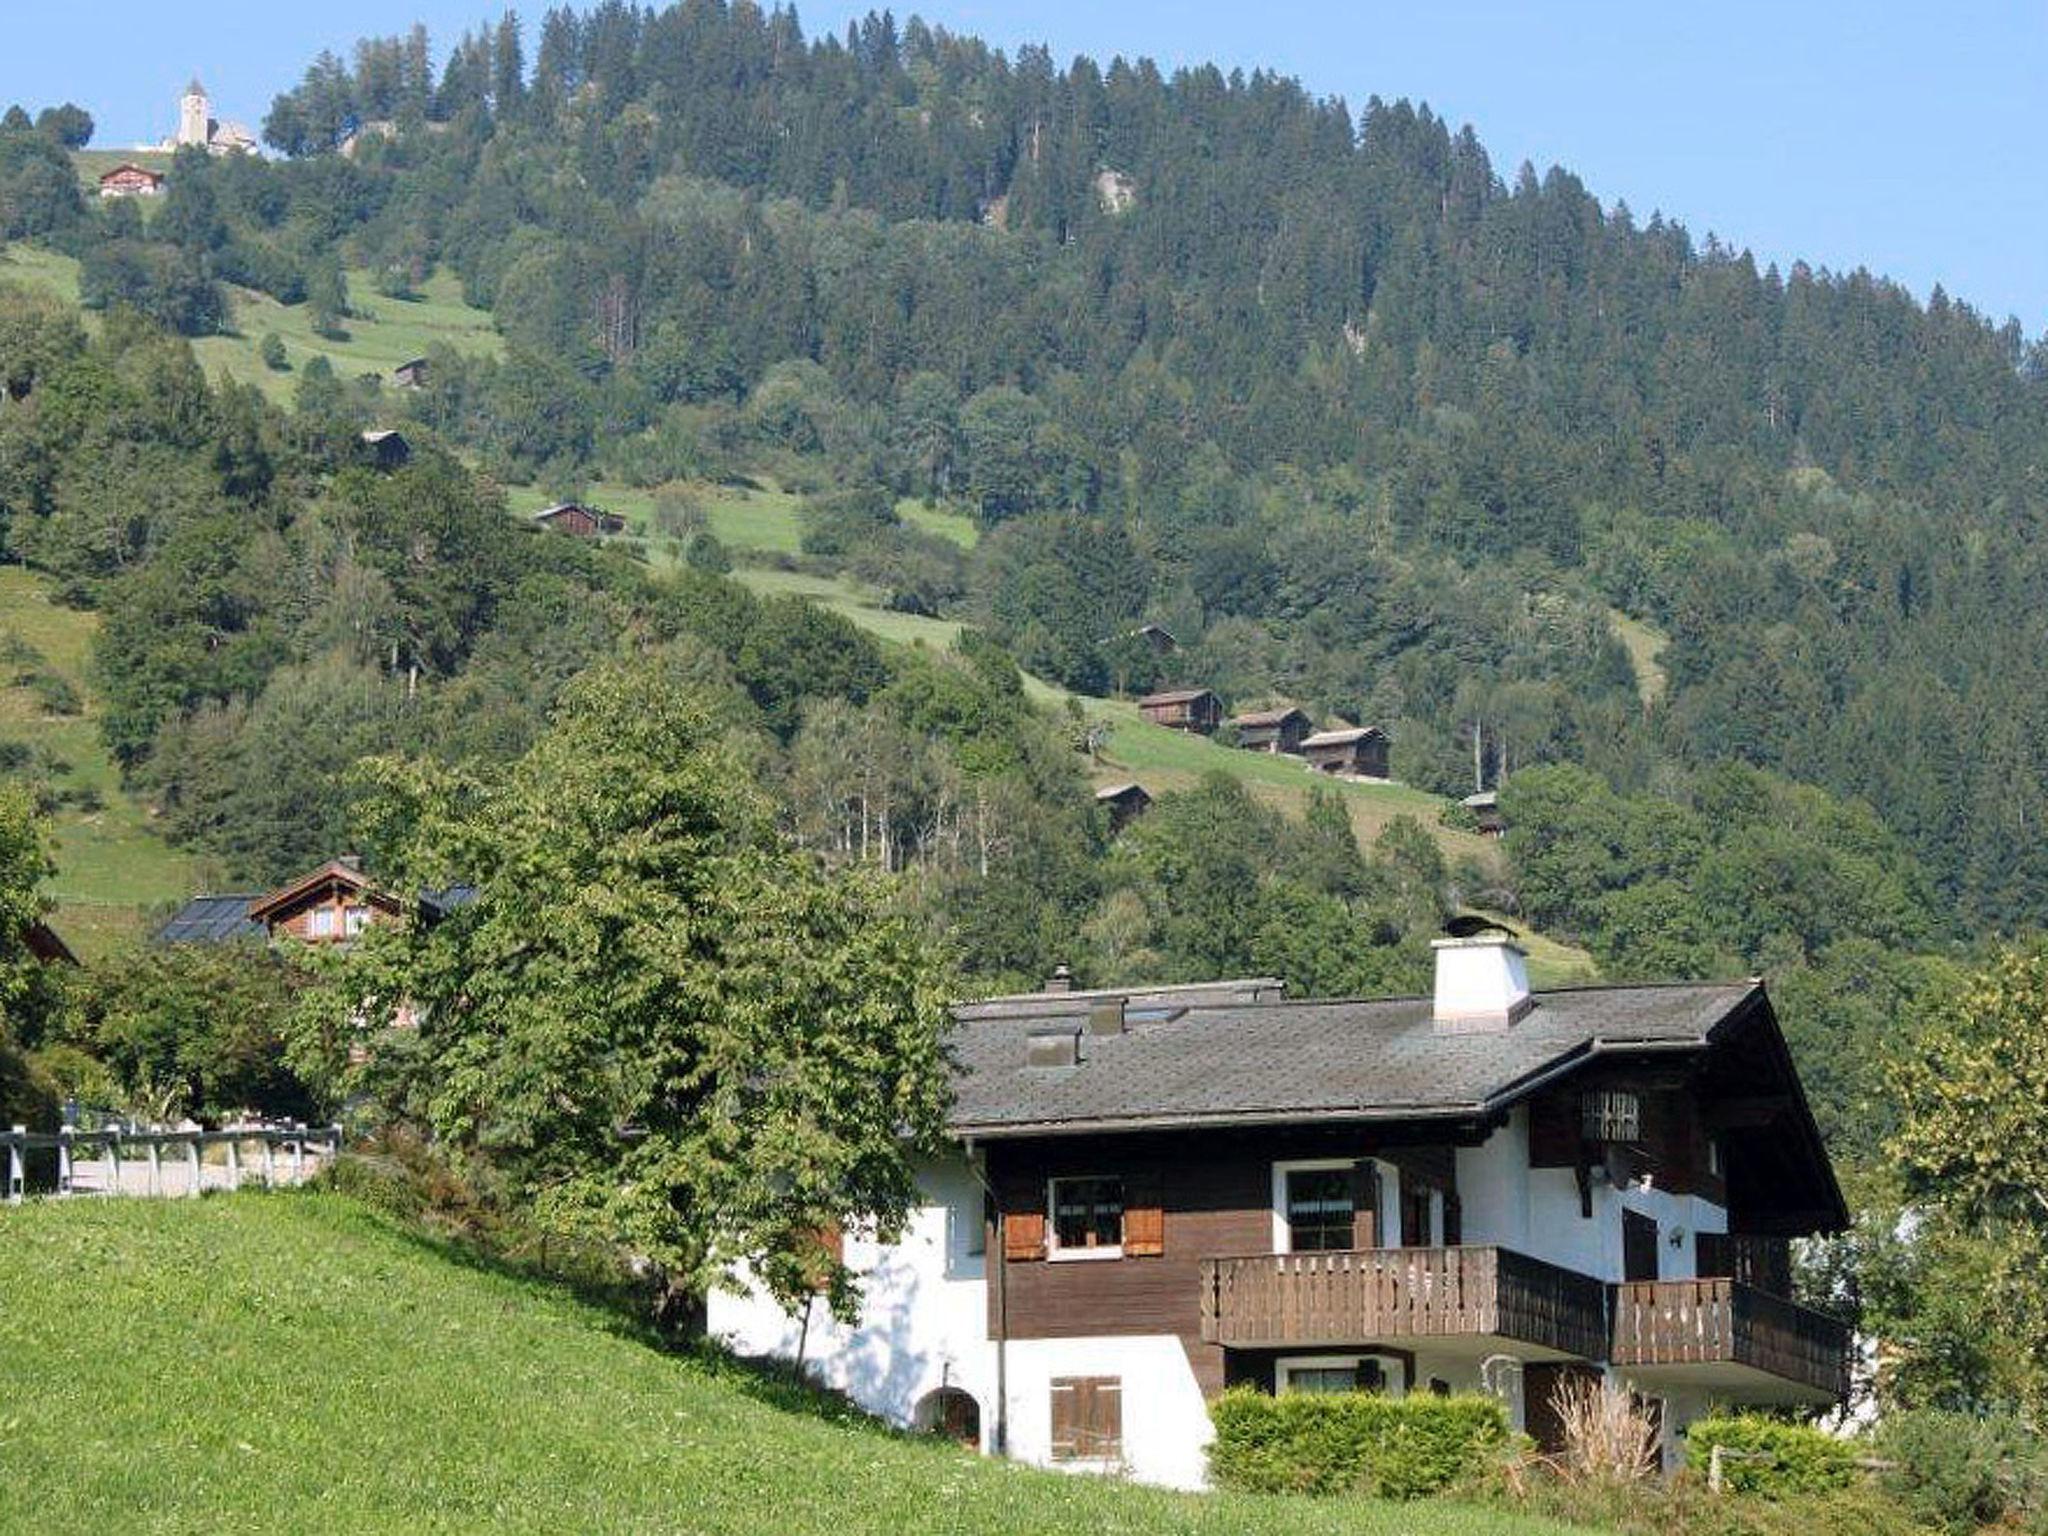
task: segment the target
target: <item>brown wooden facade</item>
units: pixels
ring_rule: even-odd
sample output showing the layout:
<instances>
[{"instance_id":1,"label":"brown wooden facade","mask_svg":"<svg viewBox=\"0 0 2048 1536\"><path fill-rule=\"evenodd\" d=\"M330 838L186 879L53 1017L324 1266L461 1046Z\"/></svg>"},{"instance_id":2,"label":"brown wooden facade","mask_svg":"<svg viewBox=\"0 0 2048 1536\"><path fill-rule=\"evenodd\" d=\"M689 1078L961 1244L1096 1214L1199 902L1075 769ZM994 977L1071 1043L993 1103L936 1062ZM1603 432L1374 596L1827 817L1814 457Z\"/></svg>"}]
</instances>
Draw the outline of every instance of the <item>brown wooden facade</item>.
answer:
<instances>
[{"instance_id":1,"label":"brown wooden facade","mask_svg":"<svg viewBox=\"0 0 2048 1536\"><path fill-rule=\"evenodd\" d=\"M1389 775L1388 737L1376 727L1359 727L1328 731L1307 737L1300 745L1301 754L1316 771L1336 775L1385 778Z\"/></svg>"},{"instance_id":2,"label":"brown wooden facade","mask_svg":"<svg viewBox=\"0 0 2048 1536\"><path fill-rule=\"evenodd\" d=\"M577 503L562 503L533 514L535 523L544 528L581 537L613 536L624 531L625 521L615 514Z\"/></svg>"},{"instance_id":3,"label":"brown wooden facade","mask_svg":"<svg viewBox=\"0 0 2048 1536\"><path fill-rule=\"evenodd\" d=\"M1169 728L1202 734L1212 734L1222 721L1222 704L1217 695L1206 689L1165 691L1148 695L1138 701L1139 710L1146 720Z\"/></svg>"},{"instance_id":4,"label":"brown wooden facade","mask_svg":"<svg viewBox=\"0 0 2048 1536\"><path fill-rule=\"evenodd\" d=\"M350 860L336 859L285 887L252 901L248 916L263 926L272 938L289 938L312 944L340 944L355 938L369 925L401 915L401 906L392 896L376 888Z\"/></svg>"},{"instance_id":5,"label":"brown wooden facade","mask_svg":"<svg viewBox=\"0 0 2048 1536\"><path fill-rule=\"evenodd\" d=\"M1303 710L1290 707L1285 709L1251 712L1235 717L1230 723L1235 732L1236 744L1242 749L1278 754L1299 755L1304 741L1313 733L1313 722Z\"/></svg>"}]
</instances>

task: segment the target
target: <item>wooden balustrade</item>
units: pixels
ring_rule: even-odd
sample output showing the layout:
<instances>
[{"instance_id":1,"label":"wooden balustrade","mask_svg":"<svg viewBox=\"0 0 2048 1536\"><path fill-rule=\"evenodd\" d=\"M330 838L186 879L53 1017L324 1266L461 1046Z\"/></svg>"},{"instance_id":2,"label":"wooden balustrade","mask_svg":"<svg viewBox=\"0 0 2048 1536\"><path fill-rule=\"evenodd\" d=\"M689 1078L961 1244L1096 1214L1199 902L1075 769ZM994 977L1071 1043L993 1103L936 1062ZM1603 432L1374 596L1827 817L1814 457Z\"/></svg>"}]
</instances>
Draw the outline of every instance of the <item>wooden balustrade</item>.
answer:
<instances>
[{"instance_id":1,"label":"wooden balustrade","mask_svg":"<svg viewBox=\"0 0 2048 1536\"><path fill-rule=\"evenodd\" d=\"M1496 1246L1302 1252L1204 1260L1202 1268L1202 1338L1235 1347L1354 1343L1449 1336L1495 1336L1570 1355L1598 1358L1606 1344L1605 1293L1600 1281Z\"/></svg>"},{"instance_id":2,"label":"wooden balustrade","mask_svg":"<svg viewBox=\"0 0 2048 1536\"><path fill-rule=\"evenodd\" d=\"M1619 1367L1730 1363L1747 1366L1827 1394L1845 1396L1849 1385L1849 1331L1842 1322L1728 1278L1624 1283L1614 1288L1611 1361Z\"/></svg>"}]
</instances>

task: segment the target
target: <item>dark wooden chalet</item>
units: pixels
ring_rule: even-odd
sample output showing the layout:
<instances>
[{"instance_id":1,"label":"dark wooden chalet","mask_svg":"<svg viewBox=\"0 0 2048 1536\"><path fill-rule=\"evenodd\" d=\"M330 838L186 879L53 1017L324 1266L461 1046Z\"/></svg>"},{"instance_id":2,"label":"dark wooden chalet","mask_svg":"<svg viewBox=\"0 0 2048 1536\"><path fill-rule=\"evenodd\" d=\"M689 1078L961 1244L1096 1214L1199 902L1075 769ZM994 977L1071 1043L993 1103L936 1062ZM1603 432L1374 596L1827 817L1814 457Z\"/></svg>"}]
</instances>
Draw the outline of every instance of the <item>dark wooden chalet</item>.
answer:
<instances>
[{"instance_id":1,"label":"dark wooden chalet","mask_svg":"<svg viewBox=\"0 0 2048 1536\"><path fill-rule=\"evenodd\" d=\"M992 1000L958 1009L953 1136L973 1151L990 1191L988 1329L1015 1386L1037 1341L1064 1340L1067 1372L1052 1382L1056 1461L1062 1384L1085 1378L1121 1393L1121 1427L1170 1403L1168 1383L1084 1367L1088 1347L1113 1362L1119 1338L1177 1337L1203 1396L1240 1383L1271 1390L1503 1390L1538 1443L1557 1445L1550 1392L1573 1374L1603 1373L1668 1406L1673 1430L1713 1403L1832 1404L1847 1391L1850 1338L1843 1324L1789 1300L1788 1240L1846 1226L1844 1203L1761 982L1527 991L1518 950L1497 936L1441 940L1436 996L1372 1001L1282 1001L1272 980L1122 993L1061 991Z\"/></svg>"},{"instance_id":2,"label":"dark wooden chalet","mask_svg":"<svg viewBox=\"0 0 2048 1536\"><path fill-rule=\"evenodd\" d=\"M375 429L363 431L359 437L366 455L374 467L381 470L397 469L408 463L412 452L410 443L402 433L395 429Z\"/></svg>"},{"instance_id":3,"label":"dark wooden chalet","mask_svg":"<svg viewBox=\"0 0 2048 1536\"><path fill-rule=\"evenodd\" d=\"M600 537L616 535L624 531L626 525L622 517L581 503L566 502L551 506L533 514L533 522L540 527L580 537Z\"/></svg>"},{"instance_id":4,"label":"dark wooden chalet","mask_svg":"<svg viewBox=\"0 0 2048 1536\"><path fill-rule=\"evenodd\" d=\"M77 957L63 938L43 920L30 923L25 935L26 946L32 957L45 964L64 964L74 966L78 964Z\"/></svg>"},{"instance_id":5,"label":"dark wooden chalet","mask_svg":"<svg viewBox=\"0 0 2048 1536\"><path fill-rule=\"evenodd\" d=\"M420 356L403 362L392 370L393 383L399 388L416 389L423 387L427 380L429 365L428 359Z\"/></svg>"},{"instance_id":6,"label":"dark wooden chalet","mask_svg":"<svg viewBox=\"0 0 2048 1536\"><path fill-rule=\"evenodd\" d=\"M1095 802L1107 810L1112 834L1144 812L1151 805L1152 797L1141 785L1133 782L1102 787L1095 791Z\"/></svg>"},{"instance_id":7,"label":"dark wooden chalet","mask_svg":"<svg viewBox=\"0 0 2048 1536\"><path fill-rule=\"evenodd\" d=\"M1209 689L1177 689L1150 694L1137 701L1140 712L1148 721L1174 729L1203 734L1212 734L1222 720L1221 700Z\"/></svg>"},{"instance_id":8,"label":"dark wooden chalet","mask_svg":"<svg viewBox=\"0 0 2048 1536\"><path fill-rule=\"evenodd\" d=\"M1163 626L1155 623L1146 623L1129 632L1131 637L1140 640L1157 655L1164 656L1172 654L1178 650L1177 638Z\"/></svg>"},{"instance_id":9,"label":"dark wooden chalet","mask_svg":"<svg viewBox=\"0 0 2048 1536\"><path fill-rule=\"evenodd\" d=\"M1298 708L1290 706L1284 708L1249 712L1233 718L1229 723L1235 729L1237 745L1242 749L1278 754L1299 755L1305 740L1312 734L1313 724L1309 716Z\"/></svg>"},{"instance_id":10,"label":"dark wooden chalet","mask_svg":"<svg viewBox=\"0 0 2048 1536\"><path fill-rule=\"evenodd\" d=\"M1384 732L1377 727L1352 727L1321 732L1307 737L1300 743L1300 752L1317 771L1329 774L1378 778L1388 778L1388 742Z\"/></svg>"}]
</instances>

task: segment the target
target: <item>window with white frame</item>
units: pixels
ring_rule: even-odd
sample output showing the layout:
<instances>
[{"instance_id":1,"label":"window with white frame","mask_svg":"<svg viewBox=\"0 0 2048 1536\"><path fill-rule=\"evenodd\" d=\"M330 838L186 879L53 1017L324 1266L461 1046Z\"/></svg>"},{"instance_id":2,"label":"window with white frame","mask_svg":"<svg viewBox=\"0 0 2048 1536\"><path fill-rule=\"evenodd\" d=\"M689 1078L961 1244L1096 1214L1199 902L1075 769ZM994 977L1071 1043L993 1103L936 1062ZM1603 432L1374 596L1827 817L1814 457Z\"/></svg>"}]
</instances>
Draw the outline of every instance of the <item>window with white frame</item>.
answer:
<instances>
[{"instance_id":1,"label":"window with white frame","mask_svg":"<svg viewBox=\"0 0 2048 1536\"><path fill-rule=\"evenodd\" d=\"M1125 1202L1124 1181L1116 1176L1060 1177L1049 1182L1049 1257L1060 1258L1121 1256Z\"/></svg>"},{"instance_id":2,"label":"window with white frame","mask_svg":"<svg viewBox=\"0 0 2048 1536\"><path fill-rule=\"evenodd\" d=\"M1277 1360L1275 1367L1275 1389L1277 1393L1338 1394L1359 1392L1395 1397L1405 1394L1405 1367L1397 1358L1367 1354L1293 1357Z\"/></svg>"},{"instance_id":3,"label":"window with white frame","mask_svg":"<svg viewBox=\"0 0 2048 1536\"><path fill-rule=\"evenodd\" d=\"M307 931L310 938L333 938L340 930L339 923L340 913L332 906L320 906L309 910Z\"/></svg>"},{"instance_id":4,"label":"window with white frame","mask_svg":"<svg viewBox=\"0 0 2048 1536\"><path fill-rule=\"evenodd\" d=\"M363 905L350 905L344 909L343 915L345 936L354 937L363 932L370 922L370 909Z\"/></svg>"},{"instance_id":5,"label":"window with white frame","mask_svg":"<svg viewBox=\"0 0 2048 1536\"><path fill-rule=\"evenodd\" d=\"M1272 1166L1273 1251L1280 1253L1310 1251L1350 1250L1359 1246L1355 1223L1362 1189L1369 1207L1377 1208L1378 1166L1348 1158L1276 1162Z\"/></svg>"}]
</instances>

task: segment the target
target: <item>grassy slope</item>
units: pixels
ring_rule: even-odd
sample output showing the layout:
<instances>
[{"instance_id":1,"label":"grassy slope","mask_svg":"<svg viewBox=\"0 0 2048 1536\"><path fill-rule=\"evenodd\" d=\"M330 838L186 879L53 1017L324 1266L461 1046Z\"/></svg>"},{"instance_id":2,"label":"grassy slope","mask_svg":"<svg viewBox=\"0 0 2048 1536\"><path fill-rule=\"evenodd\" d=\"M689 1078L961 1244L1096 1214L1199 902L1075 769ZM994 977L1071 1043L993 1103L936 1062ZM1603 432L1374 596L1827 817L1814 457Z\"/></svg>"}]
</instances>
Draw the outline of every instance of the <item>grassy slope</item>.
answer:
<instances>
[{"instance_id":1,"label":"grassy slope","mask_svg":"<svg viewBox=\"0 0 2048 1536\"><path fill-rule=\"evenodd\" d=\"M0 737L42 744L71 766L59 785L89 785L100 791L105 808L87 815L68 808L56 818L57 877L49 888L59 904L53 924L83 954L97 954L141 932L146 908L187 897L197 877L193 861L152 832L144 811L120 790L118 771L100 741L86 661L98 616L52 603L45 580L19 567L0 567L0 631L12 631L33 645L51 667L69 680L86 701L82 715L47 716L27 689L0 689Z\"/></svg>"},{"instance_id":2,"label":"grassy slope","mask_svg":"<svg viewBox=\"0 0 2048 1536\"><path fill-rule=\"evenodd\" d=\"M951 1448L772 1405L745 1376L655 1352L607 1317L549 1288L457 1262L337 1196L252 1195L196 1201L65 1202L0 1211L0 1465L0 1531L100 1528L157 1531L646 1531L816 1533L1244 1533L1248 1536L1563 1536L1563 1527L1455 1506L1185 1496L998 1465Z\"/></svg>"},{"instance_id":3,"label":"grassy slope","mask_svg":"<svg viewBox=\"0 0 2048 1536\"><path fill-rule=\"evenodd\" d=\"M346 322L346 335L338 340L315 336L307 305L283 306L264 294L231 287L233 335L196 338L192 348L210 376L225 372L242 383L253 383L278 402L290 401L299 368L314 355L324 355L344 379L368 372L387 374L398 363L422 354L439 341L464 352L497 355L502 345L491 314L463 303L458 280L448 271L437 272L423 287L419 300L390 299L375 292L366 272L347 273L352 305L359 313ZM18 244L0 246L0 278L40 287L74 303L78 297L78 263L70 257ZM263 336L274 331L283 341L290 367L281 373L265 367L258 353Z\"/></svg>"}]
</instances>

